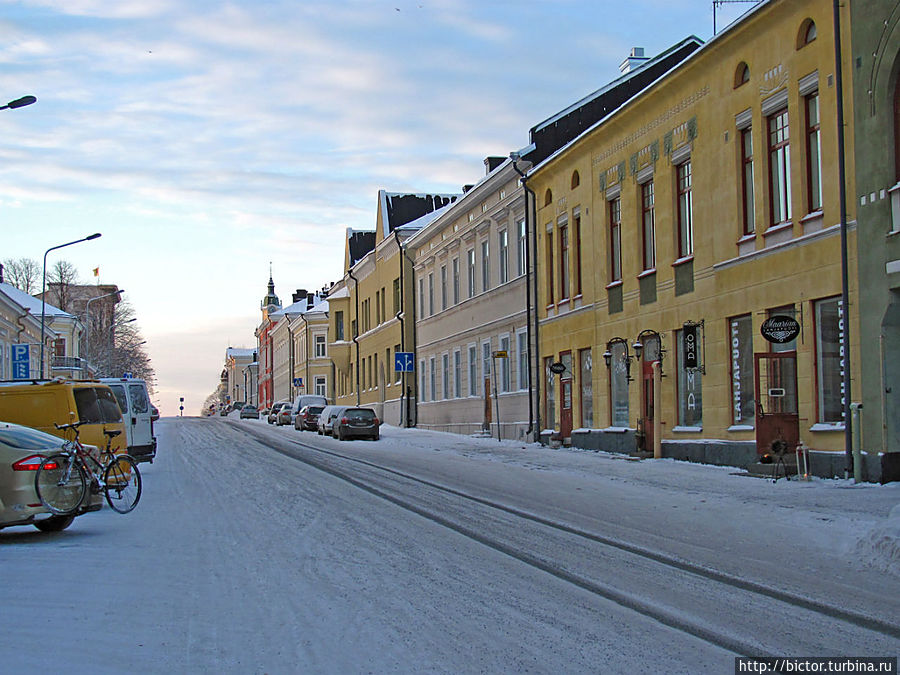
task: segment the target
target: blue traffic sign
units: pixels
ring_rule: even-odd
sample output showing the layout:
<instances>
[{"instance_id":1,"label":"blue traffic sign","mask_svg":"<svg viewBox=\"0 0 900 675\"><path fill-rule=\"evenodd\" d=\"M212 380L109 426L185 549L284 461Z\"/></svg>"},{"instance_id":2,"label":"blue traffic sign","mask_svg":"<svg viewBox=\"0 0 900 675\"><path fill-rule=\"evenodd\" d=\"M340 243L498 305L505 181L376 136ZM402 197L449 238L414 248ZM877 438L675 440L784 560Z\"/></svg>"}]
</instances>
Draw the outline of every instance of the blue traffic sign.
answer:
<instances>
[{"instance_id":1,"label":"blue traffic sign","mask_svg":"<svg viewBox=\"0 0 900 675\"><path fill-rule=\"evenodd\" d=\"M414 353L408 352L395 352L395 372L414 372Z\"/></svg>"},{"instance_id":2,"label":"blue traffic sign","mask_svg":"<svg viewBox=\"0 0 900 675\"><path fill-rule=\"evenodd\" d=\"M13 344L11 347L11 356L12 374L14 380L22 380L29 379L30 375L30 344Z\"/></svg>"}]
</instances>

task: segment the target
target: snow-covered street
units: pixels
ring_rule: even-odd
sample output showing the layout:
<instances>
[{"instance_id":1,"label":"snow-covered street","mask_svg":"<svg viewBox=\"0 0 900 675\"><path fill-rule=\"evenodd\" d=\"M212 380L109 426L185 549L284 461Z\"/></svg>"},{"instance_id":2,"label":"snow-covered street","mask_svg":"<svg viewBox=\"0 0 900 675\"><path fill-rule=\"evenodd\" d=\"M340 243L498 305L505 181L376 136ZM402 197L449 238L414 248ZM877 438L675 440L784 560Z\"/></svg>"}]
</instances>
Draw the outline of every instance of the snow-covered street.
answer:
<instances>
[{"instance_id":1,"label":"snow-covered street","mask_svg":"<svg viewBox=\"0 0 900 675\"><path fill-rule=\"evenodd\" d=\"M166 418L157 425L160 449L156 463L142 465L145 491L138 509L124 517L108 509L82 517L58 536L18 527L0 532L1 607L8 626L0 645L2 672L234 672L238 673L467 672L733 672L735 655L824 656L897 656L900 651L900 485L854 485L848 481L766 481L733 475L734 470L662 460L636 462L605 454L386 427L379 442L335 440L232 416L225 418Z\"/></svg>"}]
</instances>

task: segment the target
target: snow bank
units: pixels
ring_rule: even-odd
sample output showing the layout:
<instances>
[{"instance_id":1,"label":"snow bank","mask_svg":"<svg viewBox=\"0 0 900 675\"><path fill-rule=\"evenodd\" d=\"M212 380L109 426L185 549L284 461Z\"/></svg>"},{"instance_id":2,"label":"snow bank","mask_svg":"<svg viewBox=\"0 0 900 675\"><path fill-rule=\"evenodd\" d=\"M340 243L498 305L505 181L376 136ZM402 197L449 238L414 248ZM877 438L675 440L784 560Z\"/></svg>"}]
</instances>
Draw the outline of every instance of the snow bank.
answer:
<instances>
[{"instance_id":1,"label":"snow bank","mask_svg":"<svg viewBox=\"0 0 900 675\"><path fill-rule=\"evenodd\" d=\"M891 511L886 522L873 526L861 536L855 547L855 554L871 566L900 577L900 505L896 505Z\"/></svg>"}]
</instances>

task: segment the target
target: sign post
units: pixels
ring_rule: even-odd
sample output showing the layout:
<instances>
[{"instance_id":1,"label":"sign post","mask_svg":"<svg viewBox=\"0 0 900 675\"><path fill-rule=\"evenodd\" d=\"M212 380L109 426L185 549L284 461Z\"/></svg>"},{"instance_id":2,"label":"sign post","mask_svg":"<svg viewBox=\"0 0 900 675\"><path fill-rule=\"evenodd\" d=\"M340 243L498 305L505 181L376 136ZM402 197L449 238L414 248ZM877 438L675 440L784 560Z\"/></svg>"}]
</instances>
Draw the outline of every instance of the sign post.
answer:
<instances>
[{"instance_id":1,"label":"sign post","mask_svg":"<svg viewBox=\"0 0 900 675\"><path fill-rule=\"evenodd\" d=\"M27 380L30 376L30 344L12 344L11 350L12 379L17 380Z\"/></svg>"}]
</instances>

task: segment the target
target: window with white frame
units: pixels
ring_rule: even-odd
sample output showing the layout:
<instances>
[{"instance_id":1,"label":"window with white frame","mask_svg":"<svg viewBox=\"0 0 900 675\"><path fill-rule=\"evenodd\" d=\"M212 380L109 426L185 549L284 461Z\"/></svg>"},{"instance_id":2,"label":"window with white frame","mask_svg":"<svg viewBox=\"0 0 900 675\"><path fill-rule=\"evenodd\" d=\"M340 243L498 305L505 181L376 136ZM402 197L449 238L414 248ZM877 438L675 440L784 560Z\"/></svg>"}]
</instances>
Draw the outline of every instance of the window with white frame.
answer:
<instances>
[{"instance_id":1,"label":"window with white frame","mask_svg":"<svg viewBox=\"0 0 900 675\"><path fill-rule=\"evenodd\" d=\"M314 385L314 391L316 395L323 396L327 396L327 381L325 376L315 376Z\"/></svg>"},{"instance_id":2,"label":"window with white frame","mask_svg":"<svg viewBox=\"0 0 900 675\"><path fill-rule=\"evenodd\" d=\"M503 284L507 282L509 277L508 268L508 231L505 229L499 232L499 248L498 253L499 275L499 283Z\"/></svg>"},{"instance_id":3,"label":"window with white frame","mask_svg":"<svg viewBox=\"0 0 900 675\"><path fill-rule=\"evenodd\" d=\"M431 316L435 313L434 305L434 273L430 272L428 276L428 315Z\"/></svg>"},{"instance_id":4,"label":"window with white frame","mask_svg":"<svg viewBox=\"0 0 900 675\"><path fill-rule=\"evenodd\" d=\"M507 352L507 358L498 358L498 369L499 367L498 379L499 388L501 392L508 392L511 390L509 358L510 348L510 339L509 335L504 335L499 338L499 350Z\"/></svg>"},{"instance_id":5,"label":"window with white frame","mask_svg":"<svg viewBox=\"0 0 900 675\"><path fill-rule=\"evenodd\" d=\"M482 382L486 383L491 381L491 342L490 340L482 342ZM489 391L483 389L482 394L486 396L489 394Z\"/></svg>"},{"instance_id":6,"label":"window with white frame","mask_svg":"<svg viewBox=\"0 0 900 675\"><path fill-rule=\"evenodd\" d=\"M315 358L322 358L326 357L326 335L314 335L315 345Z\"/></svg>"},{"instance_id":7,"label":"window with white frame","mask_svg":"<svg viewBox=\"0 0 900 675\"><path fill-rule=\"evenodd\" d=\"M490 289L490 268L489 245L488 239L481 242L481 265L482 287L482 291L485 292Z\"/></svg>"},{"instance_id":8,"label":"window with white frame","mask_svg":"<svg viewBox=\"0 0 900 675\"><path fill-rule=\"evenodd\" d=\"M768 117L770 186L770 224L775 225L791 221L791 195L790 152L788 114L788 109L784 108Z\"/></svg>"},{"instance_id":9,"label":"window with white frame","mask_svg":"<svg viewBox=\"0 0 900 675\"><path fill-rule=\"evenodd\" d=\"M820 120L819 97L817 90L805 96L807 133L807 166L808 206L810 212L818 210L822 207L822 178L821 155Z\"/></svg>"},{"instance_id":10,"label":"window with white frame","mask_svg":"<svg viewBox=\"0 0 900 675\"><path fill-rule=\"evenodd\" d=\"M477 396L478 392L478 386L477 365L478 361L476 345L473 344L468 346L468 396Z\"/></svg>"},{"instance_id":11,"label":"window with white frame","mask_svg":"<svg viewBox=\"0 0 900 675\"><path fill-rule=\"evenodd\" d=\"M527 332L523 330L516 333L517 348L516 352L517 356L518 369L517 376L517 384L519 390L524 390L528 388L528 351Z\"/></svg>"},{"instance_id":12,"label":"window with white frame","mask_svg":"<svg viewBox=\"0 0 900 675\"><path fill-rule=\"evenodd\" d=\"M455 257L452 261L452 300L454 306L460 302L460 274L459 259Z\"/></svg>"},{"instance_id":13,"label":"window with white frame","mask_svg":"<svg viewBox=\"0 0 900 675\"><path fill-rule=\"evenodd\" d=\"M425 304L424 279L420 278L418 281L419 293L419 318L425 318Z\"/></svg>"},{"instance_id":14,"label":"window with white frame","mask_svg":"<svg viewBox=\"0 0 900 675\"><path fill-rule=\"evenodd\" d=\"M476 282L476 274L475 249L468 249L467 254L467 283L468 297L471 298L475 296Z\"/></svg>"},{"instance_id":15,"label":"window with white frame","mask_svg":"<svg viewBox=\"0 0 900 675\"><path fill-rule=\"evenodd\" d=\"M427 376L426 367L426 362L423 358L419 363L419 396L421 401L424 402L428 400L427 397L426 380Z\"/></svg>"},{"instance_id":16,"label":"window with white frame","mask_svg":"<svg viewBox=\"0 0 900 675\"><path fill-rule=\"evenodd\" d=\"M429 360L429 400L433 401L437 400L436 375L436 359L432 356Z\"/></svg>"},{"instance_id":17,"label":"window with white frame","mask_svg":"<svg viewBox=\"0 0 900 675\"><path fill-rule=\"evenodd\" d=\"M676 168L678 209L678 258L685 258L693 255L692 193L692 173L691 160L679 164Z\"/></svg>"},{"instance_id":18,"label":"window with white frame","mask_svg":"<svg viewBox=\"0 0 900 675\"><path fill-rule=\"evenodd\" d=\"M460 398L462 394L462 384L461 380L462 376L462 364L461 351L457 349L454 351L453 360L453 394L454 398Z\"/></svg>"},{"instance_id":19,"label":"window with white frame","mask_svg":"<svg viewBox=\"0 0 900 675\"><path fill-rule=\"evenodd\" d=\"M449 354L445 353L442 356L442 399L446 400L450 398L450 367Z\"/></svg>"},{"instance_id":20,"label":"window with white frame","mask_svg":"<svg viewBox=\"0 0 900 675\"><path fill-rule=\"evenodd\" d=\"M526 245L527 247L525 219L519 219L516 224L517 232L517 239L516 243L517 249L517 275L522 277L526 272Z\"/></svg>"}]
</instances>

